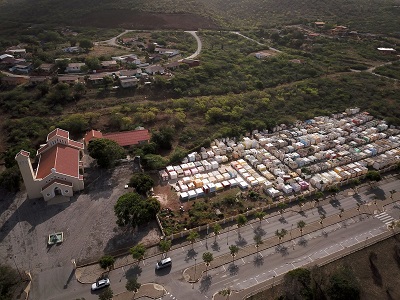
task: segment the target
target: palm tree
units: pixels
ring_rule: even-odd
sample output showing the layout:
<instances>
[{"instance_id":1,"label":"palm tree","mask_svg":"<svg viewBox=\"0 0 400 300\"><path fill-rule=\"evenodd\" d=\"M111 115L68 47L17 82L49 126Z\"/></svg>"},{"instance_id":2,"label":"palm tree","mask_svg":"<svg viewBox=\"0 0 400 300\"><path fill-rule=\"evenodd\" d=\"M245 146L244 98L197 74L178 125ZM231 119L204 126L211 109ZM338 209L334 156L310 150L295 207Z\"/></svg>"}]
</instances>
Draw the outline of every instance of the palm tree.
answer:
<instances>
[{"instance_id":1,"label":"palm tree","mask_svg":"<svg viewBox=\"0 0 400 300\"><path fill-rule=\"evenodd\" d=\"M239 247L235 245L230 245L232 246L229 246L230 253L233 259L233 263L234 261L234 259L239 250Z\"/></svg>"},{"instance_id":2,"label":"palm tree","mask_svg":"<svg viewBox=\"0 0 400 300\"><path fill-rule=\"evenodd\" d=\"M229 300L229 295L230 297L231 292L230 288L226 288L222 290L217 293L220 294L220 295L226 297L224 296L228 297L225 299Z\"/></svg>"},{"instance_id":3,"label":"palm tree","mask_svg":"<svg viewBox=\"0 0 400 300\"><path fill-rule=\"evenodd\" d=\"M146 249L144 245L143 244L139 244L135 246L131 248L130 247L130 252L133 258L137 260L138 266L140 261L141 260L145 257L144 256Z\"/></svg>"},{"instance_id":4,"label":"palm tree","mask_svg":"<svg viewBox=\"0 0 400 300\"><path fill-rule=\"evenodd\" d=\"M278 238L279 239L279 243L280 245L281 241L287 233L288 233L286 229L282 229L279 231L280 230L276 230L275 234Z\"/></svg>"},{"instance_id":5,"label":"palm tree","mask_svg":"<svg viewBox=\"0 0 400 300\"><path fill-rule=\"evenodd\" d=\"M255 244L257 251L257 256L259 256L259 251L258 253L259 246L263 243L262 238L260 234L256 234L254 237Z\"/></svg>"},{"instance_id":6,"label":"palm tree","mask_svg":"<svg viewBox=\"0 0 400 300\"><path fill-rule=\"evenodd\" d=\"M216 244L217 235L219 235L221 230L222 230L222 228L220 224L218 223L214 225L213 230L215 237L215 241L214 241Z\"/></svg>"},{"instance_id":7,"label":"palm tree","mask_svg":"<svg viewBox=\"0 0 400 300\"><path fill-rule=\"evenodd\" d=\"M300 220L297 224L297 228L299 228L301 233L301 237L303 233L303 229L306 225L306 222L302 220Z\"/></svg>"},{"instance_id":8,"label":"palm tree","mask_svg":"<svg viewBox=\"0 0 400 300\"><path fill-rule=\"evenodd\" d=\"M279 208L279 211L282 216L284 212L284 210L287 206L287 204L283 202L280 202L277 207Z\"/></svg>"},{"instance_id":9,"label":"palm tree","mask_svg":"<svg viewBox=\"0 0 400 300\"><path fill-rule=\"evenodd\" d=\"M324 214L320 216L320 220L319 222L321 225L323 229L323 221L326 217Z\"/></svg>"},{"instance_id":10,"label":"palm tree","mask_svg":"<svg viewBox=\"0 0 400 300\"><path fill-rule=\"evenodd\" d=\"M166 256L166 253L170 250L171 246L171 240L170 240L162 239L164 240L160 240L159 245L160 250L162 251L164 256Z\"/></svg>"},{"instance_id":11,"label":"palm tree","mask_svg":"<svg viewBox=\"0 0 400 300\"><path fill-rule=\"evenodd\" d=\"M133 278L128 280L125 286L128 291L134 292L134 294L133 298L134 298L136 293L139 289L141 286L141 284L137 282L137 278L135 277Z\"/></svg>"},{"instance_id":12,"label":"palm tree","mask_svg":"<svg viewBox=\"0 0 400 300\"><path fill-rule=\"evenodd\" d=\"M255 213L255 217L259 219L259 226L261 226L261 222L264 217L266 214L264 211L258 211Z\"/></svg>"},{"instance_id":13,"label":"palm tree","mask_svg":"<svg viewBox=\"0 0 400 300\"><path fill-rule=\"evenodd\" d=\"M191 243L192 247L193 250L193 245L197 238L198 240L199 236L199 233L196 231L191 231L187 237L187 240Z\"/></svg>"},{"instance_id":14,"label":"palm tree","mask_svg":"<svg viewBox=\"0 0 400 300\"><path fill-rule=\"evenodd\" d=\"M246 217L243 215L238 215L237 219L238 233L240 236L240 227L244 226L248 221Z\"/></svg>"},{"instance_id":15,"label":"palm tree","mask_svg":"<svg viewBox=\"0 0 400 300\"><path fill-rule=\"evenodd\" d=\"M305 199L305 198L302 196L298 198L298 204L299 206L301 212L304 205Z\"/></svg>"},{"instance_id":16,"label":"palm tree","mask_svg":"<svg viewBox=\"0 0 400 300\"><path fill-rule=\"evenodd\" d=\"M209 252L204 252L202 256L203 260L206 265L206 275L208 271L208 268L210 264L213 260L213 254Z\"/></svg>"},{"instance_id":17,"label":"palm tree","mask_svg":"<svg viewBox=\"0 0 400 300\"><path fill-rule=\"evenodd\" d=\"M393 201L393 196L397 191L394 189L388 192L390 192L390 197L392 201L393 204L394 199Z\"/></svg>"}]
</instances>

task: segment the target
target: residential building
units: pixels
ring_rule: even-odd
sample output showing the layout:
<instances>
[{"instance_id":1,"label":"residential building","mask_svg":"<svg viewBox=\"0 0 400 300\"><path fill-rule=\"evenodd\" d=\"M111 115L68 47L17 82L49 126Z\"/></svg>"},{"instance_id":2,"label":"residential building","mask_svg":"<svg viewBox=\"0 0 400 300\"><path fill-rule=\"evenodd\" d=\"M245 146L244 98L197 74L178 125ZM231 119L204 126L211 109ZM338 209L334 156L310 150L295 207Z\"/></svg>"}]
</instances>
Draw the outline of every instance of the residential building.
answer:
<instances>
[{"instance_id":1,"label":"residential building","mask_svg":"<svg viewBox=\"0 0 400 300\"><path fill-rule=\"evenodd\" d=\"M81 68L86 65L84 64L86 63L69 63L65 70L66 73L74 73L81 72Z\"/></svg>"},{"instance_id":2,"label":"residential building","mask_svg":"<svg viewBox=\"0 0 400 300\"><path fill-rule=\"evenodd\" d=\"M42 145L37 152L38 164L35 171L32 167L29 151L21 150L15 157L22 175L29 199L42 198L47 202L57 196L64 196L66 201L73 196L74 192L84 189L83 172L83 163L80 161L83 155L84 145L81 143L70 139L68 131L57 128L48 134L46 144Z\"/></svg>"},{"instance_id":3,"label":"residential building","mask_svg":"<svg viewBox=\"0 0 400 300\"><path fill-rule=\"evenodd\" d=\"M139 80L135 77L127 77L125 78L120 78L120 83L123 88L125 88L134 87L138 85Z\"/></svg>"}]
</instances>

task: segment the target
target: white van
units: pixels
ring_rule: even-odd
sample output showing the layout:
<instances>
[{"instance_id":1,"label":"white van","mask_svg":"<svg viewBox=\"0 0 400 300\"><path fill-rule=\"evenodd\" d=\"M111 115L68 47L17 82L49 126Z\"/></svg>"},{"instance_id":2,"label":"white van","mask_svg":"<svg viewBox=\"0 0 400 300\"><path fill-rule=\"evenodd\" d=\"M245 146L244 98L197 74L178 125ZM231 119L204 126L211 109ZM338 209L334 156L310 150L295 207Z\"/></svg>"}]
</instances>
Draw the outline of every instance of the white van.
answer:
<instances>
[{"instance_id":1,"label":"white van","mask_svg":"<svg viewBox=\"0 0 400 300\"><path fill-rule=\"evenodd\" d=\"M172 265L172 261L170 257L168 257L156 263L156 270L162 269L168 267Z\"/></svg>"}]
</instances>

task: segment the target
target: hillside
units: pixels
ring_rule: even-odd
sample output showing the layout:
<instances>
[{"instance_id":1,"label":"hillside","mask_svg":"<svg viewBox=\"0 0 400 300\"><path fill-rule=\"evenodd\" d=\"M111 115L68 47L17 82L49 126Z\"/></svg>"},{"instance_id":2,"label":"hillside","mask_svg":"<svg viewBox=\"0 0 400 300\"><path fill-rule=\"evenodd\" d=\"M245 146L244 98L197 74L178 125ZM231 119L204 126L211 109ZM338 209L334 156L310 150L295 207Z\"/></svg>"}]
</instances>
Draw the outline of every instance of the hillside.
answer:
<instances>
[{"instance_id":1,"label":"hillside","mask_svg":"<svg viewBox=\"0 0 400 300\"><path fill-rule=\"evenodd\" d=\"M322 1L306 0L302 1L288 0L279 1L275 0L231 0L228 5L222 0L194 0L190 1L176 0L131 0L109 1L102 0L96 1L90 0L76 1L21 0L13 2L2 0L0 6L0 18L3 22L0 26L4 26L9 22L19 22L23 20L27 23L49 23L61 25L105 27L121 27L139 29L150 29L175 28L186 29L209 28L242 28L273 27L277 25L299 23L306 21L322 20L335 24L343 24L359 31L373 31L381 33L399 34L400 22L398 16L400 12L400 0L372 0L366 1L356 0L346 1L342 0L328 1Z\"/></svg>"}]
</instances>

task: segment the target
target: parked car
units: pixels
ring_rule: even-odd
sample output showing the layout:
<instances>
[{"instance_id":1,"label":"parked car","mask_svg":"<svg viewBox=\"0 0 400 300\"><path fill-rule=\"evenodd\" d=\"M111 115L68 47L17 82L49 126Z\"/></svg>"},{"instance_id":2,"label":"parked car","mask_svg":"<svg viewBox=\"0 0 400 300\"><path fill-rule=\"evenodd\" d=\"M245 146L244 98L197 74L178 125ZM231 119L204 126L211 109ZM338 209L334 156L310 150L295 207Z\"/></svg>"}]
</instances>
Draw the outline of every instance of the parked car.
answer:
<instances>
[{"instance_id":1,"label":"parked car","mask_svg":"<svg viewBox=\"0 0 400 300\"><path fill-rule=\"evenodd\" d=\"M172 265L172 261L170 257L168 257L156 263L156 270L162 269L168 267Z\"/></svg>"},{"instance_id":2,"label":"parked car","mask_svg":"<svg viewBox=\"0 0 400 300\"><path fill-rule=\"evenodd\" d=\"M91 289L93 291L106 287L110 285L110 281L109 278L103 278L105 279L101 279L92 284Z\"/></svg>"}]
</instances>

